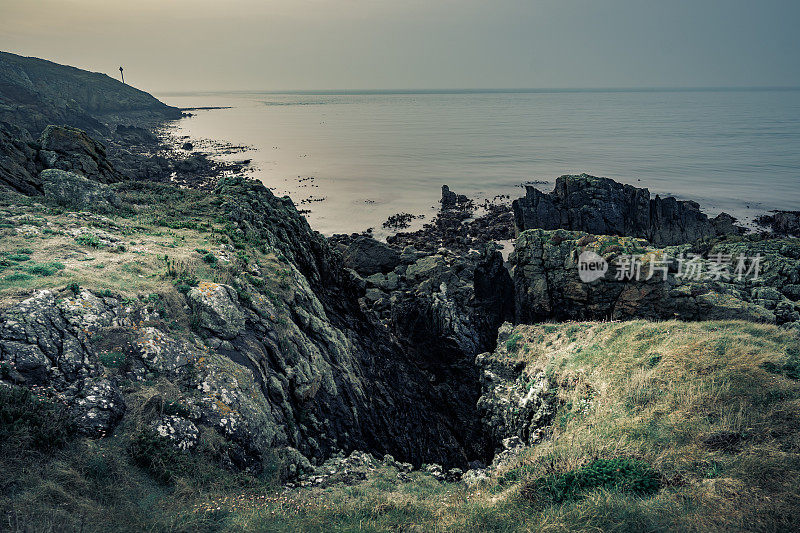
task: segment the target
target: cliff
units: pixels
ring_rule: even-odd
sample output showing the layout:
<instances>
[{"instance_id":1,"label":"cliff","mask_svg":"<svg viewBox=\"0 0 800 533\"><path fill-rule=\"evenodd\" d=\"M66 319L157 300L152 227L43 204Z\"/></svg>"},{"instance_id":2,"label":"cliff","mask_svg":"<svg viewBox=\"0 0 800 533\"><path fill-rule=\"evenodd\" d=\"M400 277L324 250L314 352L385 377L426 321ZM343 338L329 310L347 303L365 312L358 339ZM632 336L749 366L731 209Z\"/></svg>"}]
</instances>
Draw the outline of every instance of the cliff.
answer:
<instances>
[{"instance_id":1,"label":"cliff","mask_svg":"<svg viewBox=\"0 0 800 533\"><path fill-rule=\"evenodd\" d=\"M26 128L33 136L37 136L50 124L76 127L97 135L109 134L107 123L152 121L179 118L181 114L180 110L166 105L147 93L100 73L94 73L36 58L22 56L0 51L0 122L7 122Z\"/></svg>"}]
</instances>

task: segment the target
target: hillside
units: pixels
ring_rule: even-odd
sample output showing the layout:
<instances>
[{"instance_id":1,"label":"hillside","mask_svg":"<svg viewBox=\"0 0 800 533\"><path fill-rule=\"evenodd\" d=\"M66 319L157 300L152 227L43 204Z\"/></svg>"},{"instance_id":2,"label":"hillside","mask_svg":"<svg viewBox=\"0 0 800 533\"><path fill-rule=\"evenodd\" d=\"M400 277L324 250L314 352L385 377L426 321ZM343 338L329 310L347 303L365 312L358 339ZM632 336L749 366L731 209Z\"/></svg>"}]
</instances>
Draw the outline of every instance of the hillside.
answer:
<instances>
[{"instance_id":1,"label":"hillside","mask_svg":"<svg viewBox=\"0 0 800 533\"><path fill-rule=\"evenodd\" d=\"M462 484L442 483L425 470L410 472L390 458L383 460L357 455L328 465L335 474L313 488L279 489L270 478L237 477L215 465L218 446L208 442L200 455L164 451L150 444L151 461L137 468L136 428L160 409L152 400L170 389L163 381L131 406L139 419L102 441L68 439L46 455L34 450L10 460L15 448L4 447L2 509L20 527L45 529L54 524L87 530L156 530L385 531L653 531L790 530L796 518L800 473L800 385L798 381L800 340L778 327L731 321L697 323L636 321L624 323L566 323L502 328L498 350L478 357L484 376L483 401L488 416L513 417L533 401L546 403L550 430L532 447L512 447L489 477L476 476ZM27 430L22 424L15 438L24 444ZM38 439L57 428L50 425L34 434Z\"/></svg>"},{"instance_id":2,"label":"hillside","mask_svg":"<svg viewBox=\"0 0 800 533\"><path fill-rule=\"evenodd\" d=\"M163 120L180 117L180 111L162 103L149 94L112 78L104 74L94 73L36 58L22 56L0 51L0 121L25 127L35 138L50 124L73 126L100 135L108 133L105 123Z\"/></svg>"}]
</instances>

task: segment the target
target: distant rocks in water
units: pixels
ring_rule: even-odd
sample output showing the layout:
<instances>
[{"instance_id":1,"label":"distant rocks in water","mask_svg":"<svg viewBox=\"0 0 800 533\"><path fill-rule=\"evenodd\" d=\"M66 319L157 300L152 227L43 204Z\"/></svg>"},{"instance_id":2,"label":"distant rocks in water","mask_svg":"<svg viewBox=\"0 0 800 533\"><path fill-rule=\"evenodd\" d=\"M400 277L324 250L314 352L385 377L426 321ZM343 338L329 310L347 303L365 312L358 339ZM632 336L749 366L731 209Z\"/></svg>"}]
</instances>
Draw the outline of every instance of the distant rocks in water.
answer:
<instances>
[{"instance_id":1,"label":"distant rocks in water","mask_svg":"<svg viewBox=\"0 0 800 533\"><path fill-rule=\"evenodd\" d=\"M451 191L447 185L442 185L442 196L440 201L442 210L461 209L470 208L472 203L467 196L458 194Z\"/></svg>"},{"instance_id":2,"label":"distant rocks in water","mask_svg":"<svg viewBox=\"0 0 800 533\"><path fill-rule=\"evenodd\" d=\"M405 229L409 227L412 220L419 218L424 218L424 215L415 215L408 213L398 213L390 216L382 225L383 228L396 230L401 229Z\"/></svg>"},{"instance_id":3,"label":"distant rocks in water","mask_svg":"<svg viewBox=\"0 0 800 533\"><path fill-rule=\"evenodd\" d=\"M756 223L765 227L769 227L775 234L800 237L800 211L774 211L769 215L764 215L756 219Z\"/></svg>"},{"instance_id":4,"label":"distant rocks in water","mask_svg":"<svg viewBox=\"0 0 800 533\"><path fill-rule=\"evenodd\" d=\"M526 196L513 202L516 227L521 231L537 228L546 230L563 229L582 231L598 235L614 235L644 238L655 245L662 246L693 242L701 238L740 233L744 230L735 226L733 217L724 213L713 219L701 212L697 203L689 201L681 201L671 197L651 197L648 189L622 184L610 179L581 174L560 176L556 181L555 189L550 193L544 193L531 186L526 187Z\"/></svg>"}]
</instances>

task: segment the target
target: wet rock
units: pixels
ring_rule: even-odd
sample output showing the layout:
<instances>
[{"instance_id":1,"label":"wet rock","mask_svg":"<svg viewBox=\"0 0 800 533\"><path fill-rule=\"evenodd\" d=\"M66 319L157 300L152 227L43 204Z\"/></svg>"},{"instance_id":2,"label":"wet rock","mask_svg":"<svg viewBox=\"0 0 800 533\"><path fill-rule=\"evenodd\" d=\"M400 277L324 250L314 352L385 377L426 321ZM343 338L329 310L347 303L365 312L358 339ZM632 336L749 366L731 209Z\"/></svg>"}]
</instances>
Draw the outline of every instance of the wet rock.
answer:
<instances>
[{"instance_id":1,"label":"wet rock","mask_svg":"<svg viewBox=\"0 0 800 533\"><path fill-rule=\"evenodd\" d=\"M447 185L442 185L442 195L440 201L442 210L448 210L468 207L470 201L466 195L459 195L451 191Z\"/></svg>"},{"instance_id":2,"label":"wet rock","mask_svg":"<svg viewBox=\"0 0 800 533\"><path fill-rule=\"evenodd\" d=\"M763 215L755 220L760 225L768 227L776 234L781 235L800 237L800 211L775 211L770 215Z\"/></svg>"}]
</instances>

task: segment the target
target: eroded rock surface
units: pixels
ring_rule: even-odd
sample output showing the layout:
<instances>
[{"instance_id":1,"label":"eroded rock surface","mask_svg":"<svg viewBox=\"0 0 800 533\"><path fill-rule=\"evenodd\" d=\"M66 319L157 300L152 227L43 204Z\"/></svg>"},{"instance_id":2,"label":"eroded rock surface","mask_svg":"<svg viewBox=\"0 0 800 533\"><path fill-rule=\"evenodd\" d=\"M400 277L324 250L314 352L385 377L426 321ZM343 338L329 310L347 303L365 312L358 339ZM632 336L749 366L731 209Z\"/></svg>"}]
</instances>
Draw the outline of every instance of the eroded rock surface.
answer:
<instances>
[{"instance_id":1,"label":"eroded rock surface","mask_svg":"<svg viewBox=\"0 0 800 533\"><path fill-rule=\"evenodd\" d=\"M734 262L727 277L721 275L716 279L679 276L678 256L692 251L689 246L658 249L643 240L589 235L583 232L531 230L520 234L511 261L514 266L516 320L522 324L550 320L628 319L633 318L661 319L678 318L686 320L737 319L797 325L800 320L800 303L797 298L797 284L800 277L800 247L794 240L742 240L718 243L705 251L705 259L697 259L697 267L711 273L715 267L711 258L722 258ZM578 271L580 253L593 251L611 267L601 279L588 283L581 281ZM618 276L620 262L635 255L641 260L640 276ZM743 271L741 278L734 273L739 256L748 258L747 268L753 265L750 258L760 256L758 277Z\"/></svg>"},{"instance_id":2,"label":"eroded rock surface","mask_svg":"<svg viewBox=\"0 0 800 533\"><path fill-rule=\"evenodd\" d=\"M576 230L598 235L617 235L643 238L658 246L674 245L693 242L700 238L738 233L739 229L732 224L732 217L724 213L712 220L701 212L698 204L690 201L680 201L670 197L651 197L648 189L621 184L610 179L581 174L560 176L557 180L554 190L550 193L544 193L532 186L526 186L526 196L512 202L517 228L521 231L538 228L547 230L560 229Z\"/></svg>"}]
</instances>

